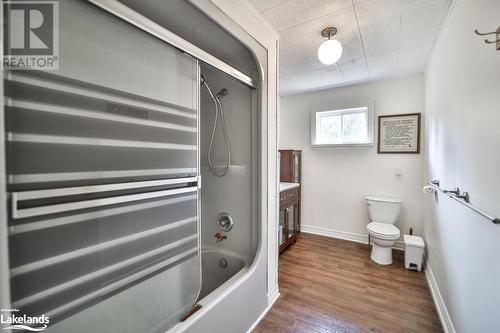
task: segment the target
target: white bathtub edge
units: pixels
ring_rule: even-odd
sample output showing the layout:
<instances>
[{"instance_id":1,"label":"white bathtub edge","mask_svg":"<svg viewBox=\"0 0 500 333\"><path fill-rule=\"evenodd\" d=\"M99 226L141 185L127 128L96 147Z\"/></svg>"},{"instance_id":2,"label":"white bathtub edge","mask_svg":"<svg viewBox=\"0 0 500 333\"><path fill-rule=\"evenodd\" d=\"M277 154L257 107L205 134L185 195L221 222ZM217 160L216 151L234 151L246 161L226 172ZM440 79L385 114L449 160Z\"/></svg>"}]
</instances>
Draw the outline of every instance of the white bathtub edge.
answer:
<instances>
[{"instance_id":1,"label":"white bathtub edge","mask_svg":"<svg viewBox=\"0 0 500 333\"><path fill-rule=\"evenodd\" d=\"M224 298L241 284L244 280L248 278L252 271L254 265L248 259L237 253L232 251L212 246L209 246L202 248L201 253L206 252L211 252L213 251L238 258L244 261L245 265L238 272L225 282L203 298L202 300L196 303L202 305L202 308L193 314L183 322L180 322L165 331L165 333L180 333L184 332L197 321L197 319L210 309L215 306Z\"/></svg>"}]
</instances>

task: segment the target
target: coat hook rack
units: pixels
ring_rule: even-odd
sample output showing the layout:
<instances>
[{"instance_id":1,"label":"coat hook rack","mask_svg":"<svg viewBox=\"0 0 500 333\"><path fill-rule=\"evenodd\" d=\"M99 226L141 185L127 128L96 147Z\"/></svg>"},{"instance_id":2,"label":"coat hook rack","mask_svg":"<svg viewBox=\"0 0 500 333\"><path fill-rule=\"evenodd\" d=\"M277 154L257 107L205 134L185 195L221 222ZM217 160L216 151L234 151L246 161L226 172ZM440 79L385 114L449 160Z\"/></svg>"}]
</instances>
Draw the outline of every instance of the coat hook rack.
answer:
<instances>
[{"instance_id":1,"label":"coat hook rack","mask_svg":"<svg viewBox=\"0 0 500 333\"><path fill-rule=\"evenodd\" d=\"M496 44L496 50L500 50L500 26L499 26L496 31L492 32L484 33L479 32L476 28L475 31L475 33L479 36L484 36L495 35L495 40L492 40L484 39L484 42L487 44Z\"/></svg>"},{"instance_id":2,"label":"coat hook rack","mask_svg":"<svg viewBox=\"0 0 500 333\"><path fill-rule=\"evenodd\" d=\"M435 190L445 194L452 199L465 206L489 220L495 224L500 224L500 218L494 216L484 210L477 207L470 203L470 198L468 192L461 192L457 186L454 190L447 190L441 187L439 180L433 180L428 182L428 185L434 188ZM426 191L426 193L434 193L436 192L430 191Z\"/></svg>"}]
</instances>

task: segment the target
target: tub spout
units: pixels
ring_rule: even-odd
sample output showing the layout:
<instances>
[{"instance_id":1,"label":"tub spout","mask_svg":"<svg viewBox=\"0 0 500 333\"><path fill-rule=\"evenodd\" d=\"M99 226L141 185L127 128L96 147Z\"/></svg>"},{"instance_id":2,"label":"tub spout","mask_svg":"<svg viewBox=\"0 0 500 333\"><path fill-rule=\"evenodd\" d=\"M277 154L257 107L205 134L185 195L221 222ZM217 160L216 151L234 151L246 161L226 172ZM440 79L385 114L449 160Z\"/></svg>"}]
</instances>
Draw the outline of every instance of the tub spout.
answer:
<instances>
[{"instance_id":1,"label":"tub spout","mask_svg":"<svg viewBox=\"0 0 500 333\"><path fill-rule=\"evenodd\" d=\"M228 238L224 235L223 236L220 232L216 232L218 233L215 233L214 237L216 238L216 242L219 243Z\"/></svg>"}]
</instances>

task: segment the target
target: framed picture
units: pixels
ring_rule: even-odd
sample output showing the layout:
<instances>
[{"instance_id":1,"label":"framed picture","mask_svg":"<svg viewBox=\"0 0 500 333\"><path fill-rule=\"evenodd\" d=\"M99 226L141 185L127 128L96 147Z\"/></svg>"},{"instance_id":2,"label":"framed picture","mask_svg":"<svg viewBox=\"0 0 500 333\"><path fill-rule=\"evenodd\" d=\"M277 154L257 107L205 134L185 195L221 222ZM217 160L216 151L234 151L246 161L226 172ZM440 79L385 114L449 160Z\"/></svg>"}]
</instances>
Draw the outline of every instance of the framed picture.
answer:
<instances>
[{"instance_id":1,"label":"framed picture","mask_svg":"<svg viewBox=\"0 0 500 333\"><path fill-rule=\"evenodd\" d=\"M412 113L410 114L384 115L378 117L378 154L391 153L409 153L420 154L420 135L421 113Z\"/></svg>"}]
</instances>

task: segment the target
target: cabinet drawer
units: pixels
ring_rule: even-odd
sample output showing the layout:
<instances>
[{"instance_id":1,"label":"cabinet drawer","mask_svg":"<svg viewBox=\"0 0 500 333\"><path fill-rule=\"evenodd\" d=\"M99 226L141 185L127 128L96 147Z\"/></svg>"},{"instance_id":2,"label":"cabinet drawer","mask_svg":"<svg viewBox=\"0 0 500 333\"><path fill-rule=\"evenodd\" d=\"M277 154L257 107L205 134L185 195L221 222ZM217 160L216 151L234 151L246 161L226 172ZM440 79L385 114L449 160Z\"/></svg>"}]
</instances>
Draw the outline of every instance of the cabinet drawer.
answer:
<instances>
[{"instance_id":1,"label":"cabinet drawer","mask_svg":"<svg viewBox=\"0 0 500 333\"><path fill-rule=\"evenodd\" d=\"M296 202L300 200L300 187L297 187L280 193L280 208L281 208L292 203Z\"/></svg>"}]
</instances>

